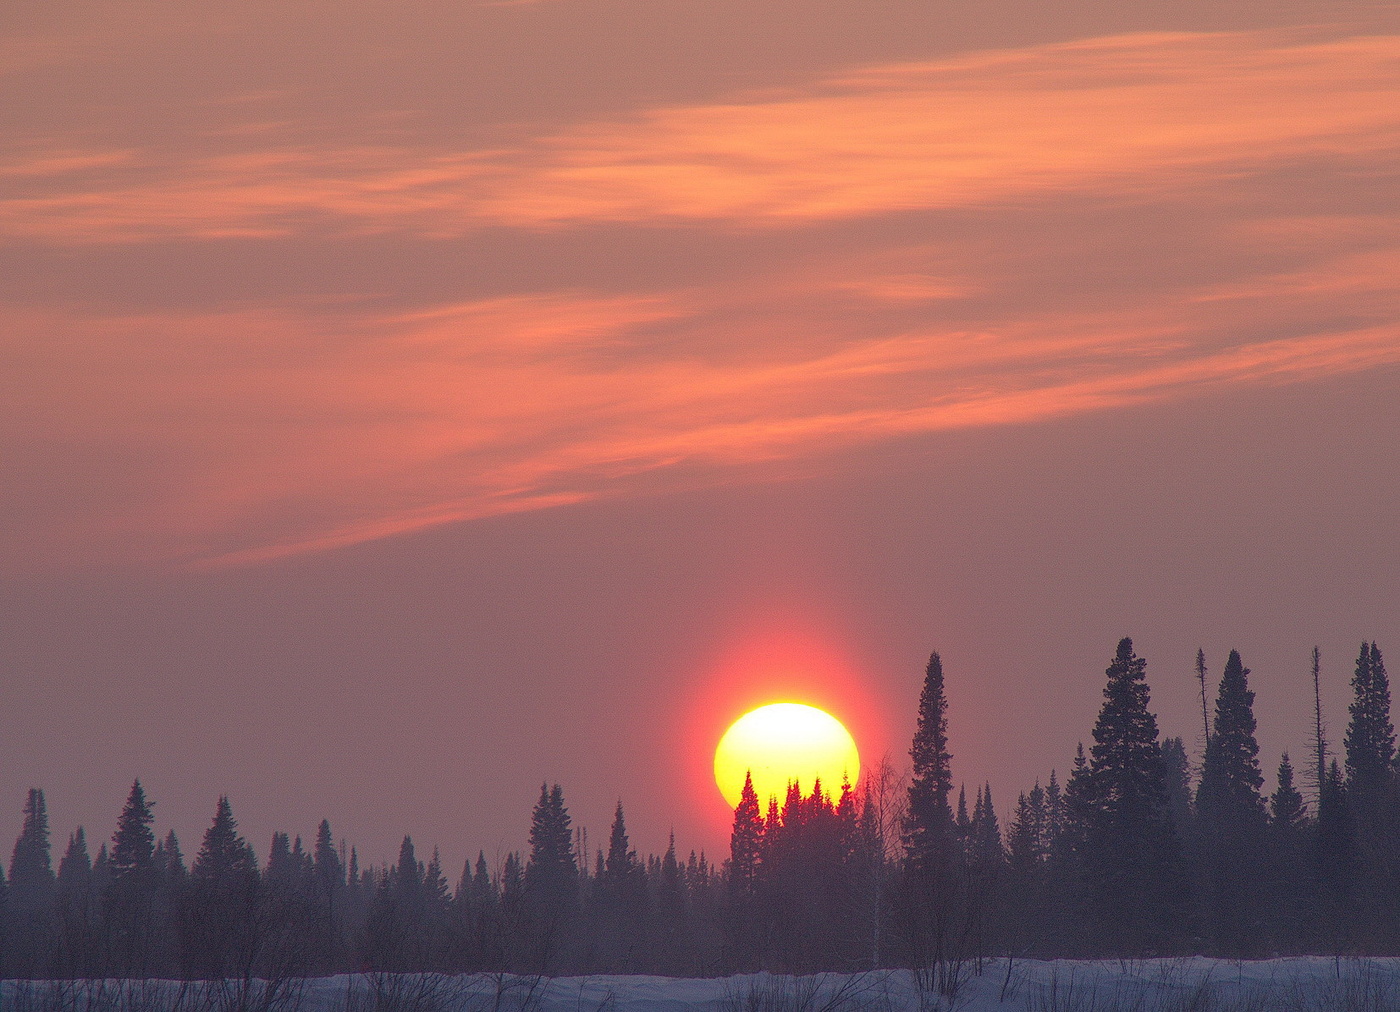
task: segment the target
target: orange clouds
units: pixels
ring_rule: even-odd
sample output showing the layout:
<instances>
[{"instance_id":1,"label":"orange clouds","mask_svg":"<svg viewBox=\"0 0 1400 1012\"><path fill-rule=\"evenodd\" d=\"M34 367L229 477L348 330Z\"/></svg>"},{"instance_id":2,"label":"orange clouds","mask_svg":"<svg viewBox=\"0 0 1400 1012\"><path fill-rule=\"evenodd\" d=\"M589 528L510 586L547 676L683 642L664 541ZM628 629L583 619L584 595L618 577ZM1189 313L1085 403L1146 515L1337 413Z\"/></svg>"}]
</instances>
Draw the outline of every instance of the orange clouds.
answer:
<instances>
[{"instance_id":1,"label":"orange clouds","mask_svg":"<svg viewBox=\"0 0 1400 1012\"><path fill-rule=\"evenodd\" d=\"M168 236L280 236L326 220L351 231L402 230L432 236L456 235L491 224L538 226L583 220L650 222L667 219L717 219L743 224L834 218L981 204L1069 188L1106 185L1129 190L1158 190L1179 184L1179 176L1216 165L1242 172L1284 155L1393 156L1400 144L1400 108L1394 83L1400 36L1313 41L1281 34L1235 33L1120 36L864 70L781 93L719 103L659 108L628 120L588 123L514 147L463 151L421 146L307 145L287 141L288 124L268 124L252 138L266 147L223 154L31 150L11 154L0 170L18 189L0 204L0 232L63 242L104 242ZM110 180L72 170L104 163L129 169Z\"/></svg>"},{"instance_id":2,"label":"orange clouds","mask_svg":"<svg viewBox=\"0 0 1400 1012\"><path fill-rule=\"evenodd\" d=\"M1391 207L1296 207L1331 172L1391 178L1400 149L1399 36L1323 39L1239 33L1133 35L880 66L735 99L647 108L488 148L411 137L394 145L342 134L314 141L276 120L210 122L202 148L44 138L16 144L1 162L0 238L34 256L60 249L97 257L89 279L166 250L172 282L151 285L150 305L120 306L148 275L134 269L114 308L85 309L81 284L60 296L16 296L0 307L0 346L12 381L0 410L9 449L24 451L9 557L160 558L200 565L243 564L469 519L651 488L725 479L738 466L813 459L835 448L970 425L1020 423L1241 385L1293 382L1400 363L1400 230ZM201 248L219 264L214 294L187 295L178 268ZM238 282L231 251L250 248L284 266ZM303 261L329 249L356 278L335 288ZM1302 184L1256 182L1271 172L1311 165ZM351 242L388 234L404 245L363 250Z\"/></svg>"},{"instance_id":3,"label":"orange clouds","mask_svg":"<svg viewBox=\"0 0 1400 1012\"><path fill-rule=\"evenodd\" d=\"M1228 162L1254 164L1304 151L1363 154L1395 150L1400 143L1400 111L1394 80L1400 37L1365 38L1310 44L1257 35L1143 35L979 55L947 62L883 67L825 82L807 92L731 104L658 110L633 123L590 126L544 142L542 163L488 202L506 220L544 222L583 217L641 220L664 216L742 220L837 217L970 204L1118 178L1117 185L1156 187L1168 182L1160 173Z\"/></svg>"}]
</instances>

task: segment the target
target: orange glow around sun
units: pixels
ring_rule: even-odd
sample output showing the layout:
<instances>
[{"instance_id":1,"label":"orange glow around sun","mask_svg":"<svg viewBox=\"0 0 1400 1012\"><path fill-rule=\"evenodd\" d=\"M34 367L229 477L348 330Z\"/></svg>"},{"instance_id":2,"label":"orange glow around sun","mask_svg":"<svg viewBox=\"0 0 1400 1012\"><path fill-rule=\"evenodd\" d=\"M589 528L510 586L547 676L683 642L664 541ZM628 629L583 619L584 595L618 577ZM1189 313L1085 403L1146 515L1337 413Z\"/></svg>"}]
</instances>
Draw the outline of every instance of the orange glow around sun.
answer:
<instances>
[{"instance_id":1,"label":"orange glow around sun","mask_svg":"<svg viewBox=\"0 0 1400 1012\"><path fill-rule=\"evenodd\" d=\"M762 807L771 795L783 799L789 783L796 781L806 793L819 778L827 794L837 792L844 776L854 785L859 773L859 756L854 739L840 721L819 708L799 703L783 702L758 707L735 721L720 740L715 753L714 766L716 783L731 808L739 803L746 774L751 776Z\"/></svg>"}]
</instances>

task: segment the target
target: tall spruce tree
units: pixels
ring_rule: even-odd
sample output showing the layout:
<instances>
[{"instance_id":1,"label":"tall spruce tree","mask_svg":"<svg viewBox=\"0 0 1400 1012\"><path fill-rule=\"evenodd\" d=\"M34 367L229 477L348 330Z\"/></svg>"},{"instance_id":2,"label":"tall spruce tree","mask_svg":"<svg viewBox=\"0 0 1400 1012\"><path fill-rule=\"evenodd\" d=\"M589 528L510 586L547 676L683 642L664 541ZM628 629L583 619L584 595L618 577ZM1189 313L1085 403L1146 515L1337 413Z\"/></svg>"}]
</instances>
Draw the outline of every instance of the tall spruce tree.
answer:
<instances>
[{"instance_id":1,"label":"tall spruce tree","mask_svg":"<svg viewBox=\"0 0 1400 1012\"><path fill-rule=\"evenodd\" d=\"M945 873L953 855L953 815L948 798L952 789L951 755L948 751L946 701L943 670L939 653L933 652L927 665L919 705L916 729L911 748L912 770L903 834L906 862L915 873Z\"/></svg>"},{"instance_id":2,"label":"tall spruce tree","mask_svg":"<svg viewBox=\"0 0 1400 1012\"><path fill-rule=\"evenodd\" d=\"M1219 951L1234 956L1253 955L1263 943L1259 902L1263 886L1260 856L1263 850L1266 819L1253 708L1254 694L1247 686L1248 669L1243 666L1239 651L1231 650L1218 689L1212 732L1208 743L1195 805L1203 848L1204 892L1208 923Z\"/></svg>"},{"instance_id":3,"label":"tall spruce tree","mask_svg":"<svg viewBox=\"0 0 1400 1012\"><path fill-rule=\"evenodd\" d=\"M9 936L8 971L20 976L34 977L45 976L56 968L53 962L56 926L53 917L55 878L51 858L50 834L46 802L42 789L30 788L24 805L22 830L15 843L10 867L8 905Z\"/></svg>"},{"instance_id":4,"label":"tall spruce tree","mask_svg":"<svg viewBox=\"0 0 1400 1012\"><path fill-rule=\"evenodd\" d=\"M109 967L114 976L143 976L156 970L157 940L159 932L154 904L160 878L154 864L155 837L151 827L154 820L152 805L137 779L133 784L113 835L111 851L100 855L101 874L94 868L94 883L100 883L105 895L104 909L107 923Z\"/></svg>"},{"instance_id":5,"label":"tall spruce tree","mask_svg":"<svg viewBox=\"0 0 1400 1012\"><path fill-rule=\"evenodd\" d=\"M138 779L134 782L114 833L109 860L110 873L114 881L121 881L138 877L150 870L153 864L155 837L151 827L154 820L152 808Z\"/></svg>"},{"instance_id":6,"label":"tall spruce tree","mask_svg":"<svg viewBox=\"0 0 1400 1012\"><path fill-rule=\"evenodd\" d=\"M729 888L733 894L751 896L756 890L763 844L764 821L750 774L746 774L740 801L735 810L731 835L731 854L728 871Z\"/></svg>"},{"instance_id":7,"label":"tall spruce tree","mask_svg":"<svg viewBox=\"0 0 1400 1012\"><path fill-rule=\"evenodd\" d=\"M551 902L571 903L577 894L578 870L574 855L570 817L565 806L561 785L542 785L540 798L533 813L529 839L531 850L524 870L524 883L527 893L533 893Z\"/></svg>"},{"instance_id":8,"label":"tall spruce tree","mask_svg":"<svg viewBox=\"0 0 1400 1012\"><path fill-rule=\"evenodd\" d=\"M968 938L965 893L966 870L964 848L967 824L965 796L961 799L960 819L955 819L948 800L952 787L951 760L947 735L947 705L941 656L934 651L926 667L915 732L911 746L912 772L901 836L904 849L904 887L901 894L901 918L910 959L935 965L961 957Z\"/></svg>"},{"instance_id":9,"label":"tall spruce tree","mask_svg":"<svg viewBox=\"0 0 1400 1012\"><path fill-rule=\"evenodd\" d=\"M92 864L83 827L79 826L70 836L65 852L60 860L56 878L57 910L63 974L74 978L91 976L100 971L96 963L98 937L96 927L97 906L93 895Z\"/></svg>"},{"instance_id":10,"label":"tall spruce tree","mask_svg":"<svg viewBox=\"0 0 1400 1012\"><path fill-rule=\"evenodd\" d=\"M1378 806L1393 775L1395 756L1395 732L1390 713L1390 690L1381 654L1376 644L1362 642L1352 683L1354 697L1350 707L1350 720L1345 737L1347 790L1352 803L1364 811Z\"/></svg>"},{"instance_id":11,"label":"tall spruce tree","mask_svg":"<svg viewBox=\"0 0 1400 1012\"><path fill-rule=\"evenodd\" d=\"M26 893L33 893L38 901L46 901L54 880L54 872L52 867L49 823L44 792L40 789L30 787L23 811L22 831L16 841L12 854L9 877L13 901L20 901Z\"/></svg>"},{"instance_id":12,"label":"tall spruce tree","mask_svg":"<svg viewBox=\"0 0 1400 1012\"><path fill-rule=\"evenodd\" d=\"M1156 719L1148 709L1149 691L1145 679L1146 661L1134 654L1131 638L1122 638L1106 674L1105 700L1093 731L1094 742L1080 792L1082 867L1093 928L1102 951L1129 954L1165 953L1183 946L1188 923L1187 888L1180 845L1171 821Z\"/></svg>"},{"instance_id":13,"label":"tall spruce tree","mask_svg":"<svg viewBox=\"0 0 1400 1012\"><path fill-rule=\"evenodd\" d=\"M181 920L181 951L186 973L209 980L238 975L251 969L256 939L254 932L260 882L256 857L250 844L240 835L228 797L219 796L215 813L190 871L190 886Z\"/></svg>"},{"instance_id":14,"label":"tall spruce tree","mask_svg":"<svg viewBox=\"0 0 1400 1012\"><path fill-rule=\"evenodd\" d=\"M1198 813L1202 820L1213 824L1262 825L1265 808L1261 793L1263 778L1258 761L1259 747L1255 736L1257 725L1252 709L1255 695L1248 687L1247 678L1250 670L1244 667L1238 651L1231 650L1220 683L1215 707L1214 726L1208 743L1196 800Z\"/></svg>"},{"instance_id":15,"label":"tall spruce tree","mask_svg":"<svg viewBox=\"0 0 1400 1012\"><path fill-rule=\"evenodd\" d=\"M529 927L529 951L525 953L525 968L535 972L543 972L557 966L567 943L567 928L577 911L579 896L579 872L575 857L570 817L565 806L561 785L556 784L551 788L544 784L533 813L529 839L531 850L523 873L523 895Z\"/></svg>"}]
</instances>

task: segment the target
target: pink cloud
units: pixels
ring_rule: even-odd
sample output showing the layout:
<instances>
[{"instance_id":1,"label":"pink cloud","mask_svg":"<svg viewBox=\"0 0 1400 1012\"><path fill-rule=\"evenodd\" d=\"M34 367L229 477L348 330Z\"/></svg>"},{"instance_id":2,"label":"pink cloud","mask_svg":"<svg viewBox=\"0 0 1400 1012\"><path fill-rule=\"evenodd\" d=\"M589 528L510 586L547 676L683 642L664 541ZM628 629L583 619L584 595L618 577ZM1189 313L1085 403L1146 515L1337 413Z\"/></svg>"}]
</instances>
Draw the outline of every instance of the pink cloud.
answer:
<instances>
[{"instance_id":1,"label":"pink cloud","mask_svg":"<svg viewBox=\"0 0 1400 1012\"><path fill-rule=\"evenodd\" d=\"M63 242L117 242L165 236L282 236L327 219L350 231L402 231L431 236L459 235L490 224L551 226L580 221L700 220L769 225L984 203L1091 186L1156 192L1204 172L1243 172L1284 156L1391 157L1400 146L1400 93L1394 75L1400 36L1374 36L1317 41L1275 33L1125 35L1121 36L872 68L775 94L641 111L634 118L586 123L512 147L455 150L436 145L313 145L288 139L302 129L293 123L240 134L235 121L214 134L250 145L221 153L19 150L0 165L0 175L26 182L0 204L0 233ZM106 160L140 171L70 178L67 159Z\"/></svg>"}]
</instances>

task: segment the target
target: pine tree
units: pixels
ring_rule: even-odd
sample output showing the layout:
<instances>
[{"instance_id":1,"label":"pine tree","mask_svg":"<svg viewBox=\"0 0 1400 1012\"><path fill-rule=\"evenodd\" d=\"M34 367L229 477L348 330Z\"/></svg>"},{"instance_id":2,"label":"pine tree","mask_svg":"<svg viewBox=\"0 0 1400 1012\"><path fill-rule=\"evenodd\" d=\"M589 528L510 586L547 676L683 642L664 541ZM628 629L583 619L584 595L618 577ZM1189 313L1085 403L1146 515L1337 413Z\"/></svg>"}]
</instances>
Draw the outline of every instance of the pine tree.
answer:
<instances>
[{"instance_id":1,"label":"pine tree","mask_svg":"<svg viewBox=\"0 0 1400 1012\"><path fill-rule=\"evenodd\" d=\"M637 853L631 848L626 829L623 808L620 799L616 805L615 815L610 832L609 844L604 869L605 882L621 891L625 884L634 878L638 869ZM751 783L746 781L751 795L752 793Z\"/></svg>"},{"instance_id":2,"label":"pine tree","mask_svg":"<svg viewBox=\"0 0 1400 1012\"><path fill-rule=\"evenodd\" d=\"M9 882L12 890L11 899L13 903L45 903L55 880L51 862L50 835L46 803L43 790L30 787L23 812L22 830L14 846L10 867Z\"/></svg>"},{"instance_id":3,"label":"pine tree","mask_svg":"<svg viewBox=\"0 0 1400 1012\"><path fill-rule=\"evenodd\" d=\"M734 806L734 826L729 832L729 891L737 896L752 896L759 881L759 863L763 853L763 815L759 811L759 796L753 787L753 776L745 772L743 776L743 790L739 796L739 804Z\"/></svg>"},{"instance_id":4,"label":"pine tree","mask_svg":"<svg viewBox=\"0 0 1400 1012\"><path fill-rule=\"evenodd\" d=\"M150 803L138 779L133 784L113 835L110 854L104 847L94 868L94 882L104 893L111 972L115 975L134 977L144 976L155 970L159 926L156 921L155 898L159 885L159 875L154 866L155 837L151 827L154 819Z\"/></svg>"},{"instance_id":5,"label":"pine tree","mask_svg":"<svg viewBox=\"0 0 1400 1012\"><path fill-rule=\"evenodd\" d=\"M1260 793L1263 781L1258 762L1259 749L1255 735L1257 725L1252 709L1255 695L1247 686L1248 669L1243 667L1239 653L1232 649L1221 680L1215 710L1214 728L1207 746L1197 798L1197 810L1203 821L1236 825L1262 825L1265 805Z\"/></svg>"},{"instance_id":6,"label":"pine tree","mask_svg":"<svg viewBox=\"0 0 1400 1012\"><path fill-rule=\"evenodd\" d=\"M573 849L571 820L565 807L561 786L556 784L551 788L542 784L540 800L534 809L529 837L531 849L524 871L526 891L547 898L549 902L569 902L576 896L578 872Z\"/></svg>"},{"instance_id":7,"label":"pine tree","mask_svg":"<svg viewBox=\"0 0 1400 1012\"><path fill-rule=\"evenodd\" d=\"M523 883L526 912L530 927L530 943L526 958L527 968L541 973L556 964L565 942L565 927L577 911L579 892L579 873L575 857L570 817L565 806L561 786L555 783L552 788L542 785L540 798L534 809L529 837L531 849L524 871Z\"/></svg>"},{"instance_id":8,"label":"pine tree","mask_svg":"<svg viewBox=\"0 0 1400 1012\"><path fill-rule=\"evenodd\" d=\"M1190 762L1181 737L1170 737L1162 742L1163 767L1168 799L1168 808L1179 838L1184 842L1192 829L1193 818Z\"/></svg>"},{"instance_id":9,"label":"pine tree","mask_svg":"<svg viewBox=\"0 0 1400 1012\"><path fill-rule=\"evenodd\" d=\"M239 833L228 798L220 795L211 825L206 831L190 872L190 886L181 920L182 951L186 972L207 979L216 979L237 973L249 965L260 881L256 857L252 848Z\"/></svg>"},{"instance_id":10,"label":"pine tree","mask_svg":"<svg viewBox=\"0 0 1400 1012\"><path fill-rule=\"evenodd\" d=\"M97 913L93 895L92 864L83 827L79 826L71 835L59 865L56 881L56 907L63 957L61 964L63 974L74 978L89 976L97 972L95 919Z\"/></svg>"},{"instance_id":11,"label":"pine tree","mask_svg":"<svg viewBox=\"0 0 1400 1012\"><path fill-rule=\"evenodd\" d=\"M1276 789L1271 796L1267 846L1263 855L1266 872L1268 906L1266 936L1272 941L1274 950L1295 951L1306 947L1310 940L1303 929L1313 897L1306 859L1310 829L1304 798L1295 785L1294 771L1288 753L1284 752L1278 768Z\"/></svg>"},{"instance_id":12,"label":"pine tree","mask_svg":"<svg viewBox=\"0 0 1400 1012\"><path fill-rule=\"evenodd\" d=\"M1266 809L1260 792L1263 780L1259 767L1253 710L1254 693L1247 688L1248 669L1244 667L1238 651L1230 651L1218 691L1212 734L1207 744L1196 808L1205 850L1206 880L1205 896L1212 930L1220 950L1232 956L1249 956L1261 944L1258 903L1262 888L1260 856L1263 850Z\"/></svg>"},{"instance_id":13,"label":"pine tree","mask_svg":"<svg viewBox=\"0 0 1400 1012\"><path fill-rule=\"evenodd\" d=\"M1319 801L1318 817L1314 839L1313 863L1316 880L1322 888L1322 919L1327 926L1329 936L1321 940L1321 945L1339 951L1349 940L1356 911L1351 900L1357 868L1357 850L1356 829L1344 776L1334 758L1328 768Z\"/></svg>"},{"instance_id":14,"label":"pine tree","mask_svg":"<svg viewBox=\"0 0 1400 1012\"><path fill-rule=\"evenodd\" d=\"M1311 671L1314 693L1313 785L1319 798L1326 778L1326 760L1328 749L1326 740L1320 694L1320 649L1314 645L1311 657Z\"/></svg>"},{"instance_id":15,"label":"pine tree","mask_svg":"<svg viewBox=\"0 0 1400 1012\"><path fill-rule=\"evenodd\" d=\"M948 751L946 701L943 672L940 655L935 651L930 657L920 698L916 730L910 752L913 766L903 831L906 864L917 874L947 874L953 855L953 814L948 802L952 786L951 755Z\"/></svg>"},{"instance_id":16,"label":"pine tree","mask_svg":"<svg viewBox=\"0 0 1400 1012\"><path fill-rule=\"evenodd\" d=\"M998 819L993 805L990 784L986 784L978 790L970 825L970 854L973 866L985 871L999 868L1005 857Z\"/></svg>"},{"instance_id":17,"label":"pine tree","mask_svg":"<svg viewBox=\"0 0 1400 1012\"><path fill-rule=\"evenodd\" d=\"M55 879L51 861L50 836L46 803L42 789L30 788L24 808L22 830L15 844L10 868L8 898L9 943L8 970L18 976L39 977L52 973L56 926L53 921L53 902Z\"/></svg>"},{"instance_id":18,"label":"pine tree","mask_svg":"<svg viewBox=\"0 0 1400 1012\"><path fill-rule=\"evenodd\" d=\"M1179 842L1171 822L1156 719L1148 709L1149 692L1145 679L1146 662L1134 654L1131 638L1123 638L1106 673L1105 701L1093 731L1094 741L1087 771L1076 771L1079 814L1083 824L1080 833L1087 896L1104 951L1137 954L1168 951L1182 944L1186 927L1185 878Z\"/></svg>"},{"instance_id":19,"label":"pine tree","mask_svg":"<svg viewBox=\"0 0 1400 1012\"><path fill-rule=\"evenodd\" d=\"M1270 799L1270 823L1277 828L1288 830L1302 829L1307 823L1306 805L1302 795L1294 785L1294 771L1287 752L1283 752L1277 775L1277 786Z\"/></svg>"},{"instance_id":20,"label":"pine tree","mask_svg":"<svg viewBox=\"0 0 1400 1012\"><path fill-rule=\"evenodd\" d=\"M114 881L119 882L139 877L150 870L153 864L155 838L151 827L154 817L140 781L135 780L114 834L109 858L111 875Z\"/></svg>"},{"instance_id":21,"label":"pine tree","mask_svg":"<svg viewBox=\"0 0 1400 1012\"><path fill-rule=\"evenodd\" d=\"M1395 734L1390 715L1390 694L1388 680L1380 652L1376 645L1362 642L1352 683L1354 698L1350 708L1350 721L1345 738L1348 798L1366 814L1378 804L1391 779L1395 758Z\"/></svg>"}]
</instances>

